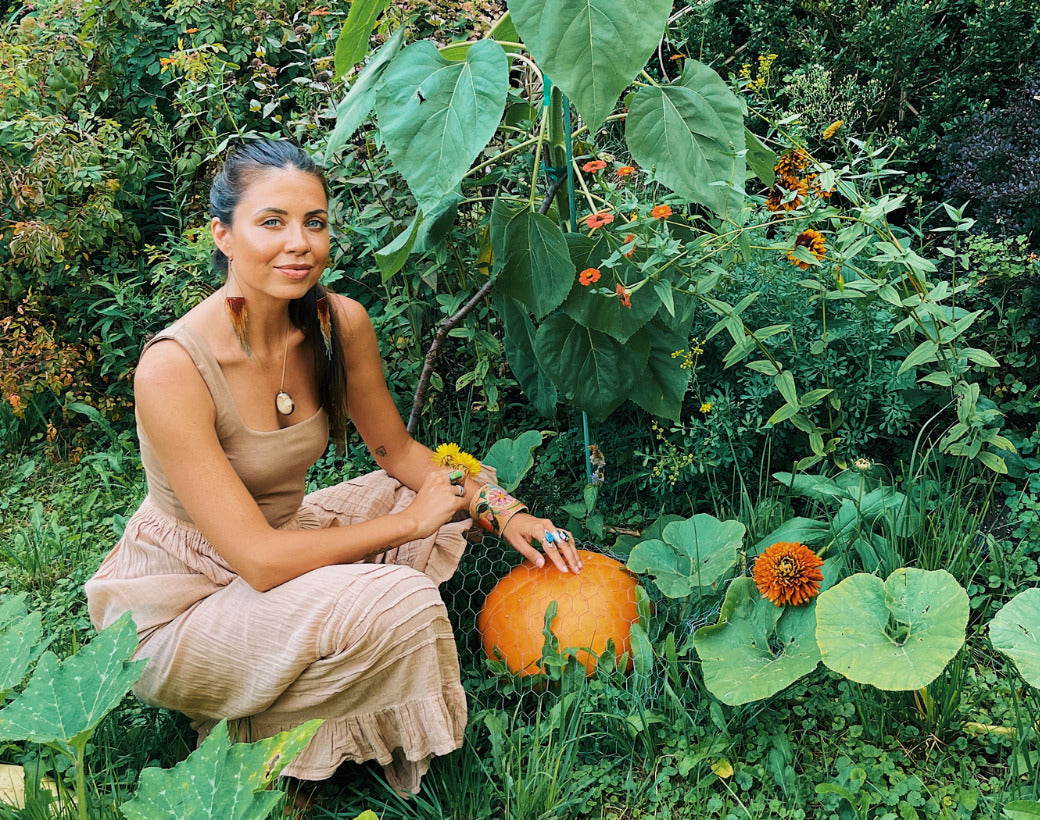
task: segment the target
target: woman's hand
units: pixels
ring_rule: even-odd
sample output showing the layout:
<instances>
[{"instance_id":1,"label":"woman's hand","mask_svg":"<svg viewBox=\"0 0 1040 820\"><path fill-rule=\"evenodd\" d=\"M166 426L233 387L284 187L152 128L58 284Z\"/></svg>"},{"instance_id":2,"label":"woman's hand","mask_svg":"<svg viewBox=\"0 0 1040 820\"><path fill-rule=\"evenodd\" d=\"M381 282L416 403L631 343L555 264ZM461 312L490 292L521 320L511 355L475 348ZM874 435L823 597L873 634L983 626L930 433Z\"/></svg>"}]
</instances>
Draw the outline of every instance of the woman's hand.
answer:
<instances>
[{"instance_id":1,"label":"woman's hand","mask_svg":"<svg viewBox=\"0 0 1040 820\"><path fill-rule=\"evenodd\" d=\"M450 482L448 470L437 469L429 472L423 481L415 497L409 505L401 514L410 518L414 526L414 539L428 536L452 519L457 512L467 508L468 504L466 497L458 493L459 487Z\"/></svg>"},{"instance_id":2,"label":"woman's hand","mask_svg":"<svg viewBox=\"0 0 1040 820\"><path fill-rule=\"evenodd\" d=\"M502 535L516 550L538 567L543 567L546 555L562 572L580 572L582 565L573 537L569 532L558 528L550 519L537 518L527 512L519 512L511 517L504 528ZM537 541L544 551L544 555L531 544Z\"/></svg>"}]
</instances>

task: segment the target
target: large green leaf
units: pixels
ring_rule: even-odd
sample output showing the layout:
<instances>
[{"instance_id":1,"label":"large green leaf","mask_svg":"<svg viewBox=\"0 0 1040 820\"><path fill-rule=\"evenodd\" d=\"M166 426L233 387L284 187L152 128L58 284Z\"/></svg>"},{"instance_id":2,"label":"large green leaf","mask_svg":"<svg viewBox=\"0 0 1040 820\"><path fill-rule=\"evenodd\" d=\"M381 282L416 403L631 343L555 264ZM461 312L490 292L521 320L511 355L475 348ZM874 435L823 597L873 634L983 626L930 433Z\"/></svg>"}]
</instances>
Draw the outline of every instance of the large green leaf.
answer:
<instances>
[{"instance_id":1,"label":"large green leaf","mask_svg":"<svg viewBox=\"0 0 1040 820\"><path fill-rule=\"evenodd\" d=\"M136 628L128 612L75 654L61 662L49 651L42 655L28 683L19 696L0 712L0 740L28 740L42 744L54 744L71 754L84 747L98 724L122 699L141 674L145 661L127 661L137 646Z\"/></svg>"},{"instance_id":2,"label":"large green leaf","mask_svg":"<svg viewBox=\"0 0 1040 820\"><path fill-rule=\"evenodd\" d=\"M784 542L797 542L810 546L827 542L830 531L828 524L803 517L792 517L760 540L755 546L753 551L749 551L749 557L756 556L775 543Z\"/></svg>"},{"instance_id":3,"label":"large green leaf","mask_svg":"<svg viewBox=\"0 0 1040 820\"><path fill-rule=\"evenodd\" d=\"M613 109L620 94L643 68L662 37L672 5L670 0L509 0L509 11L517 31L541 69L572 101L592 134Z\"/></svg>"},{"instance_id":4,"label":"large green leaf","mask_svg":"<svg viewBox=\"0 0 1040 820\"><path fill-rule=\"evenodd\" d=\"M995 648L1012 659L1021 675L1031 686L1040 688L1040 587L1022 591L1000 609L989 625L990 640Z\"/></svg>"},{"instance_id":5,"label":"large green leaf","mask_svg":"<svg viewBox=\"0 0 1040 820\"><path fill-rule=\"evenodd\" d=\"M42 618L39 612L29 613L24 603L25 594L5 596L0 607L0 703L8 692L22 682L31 665L40 655L46 646L43 637Z\"/></svg>"},{"instance_id":6,"label":"large green leaf","mask_svg":"<svg viewBox=\"0 0 1040 820\"><path fill-rule=\"evenodd\" d=\"M371 112L375 104L376 93L385 71L391 60L398 52L403 42L404 30L403 25L384 43L375 56L360 73L336 110L336 124L330 136L325 151L325 158L329 159L344 144L349 140Z\"/></svg>"},{"instance_id":7,"label":"large green leaf","mask_svg":"<svg viewBox=\"0 0 1040 820\"><path fill-rule=\"evenodd\" d=\"M556 313L549 317L537 331L534 347L539 362L567 400L597 419L602 419L627 398L637 377L644 370L649 354L649 344L644 334L637 335L624 346L608 335L583 327L564 314Z\"/></svg>"},{"instance_id":8,"label":"large green leaf","mask_svg":"<svg viewBox=\"0 0 1040 820\"><path fill-rule=\"evenodd\" d=\"M563 301L575 280L575 270L568 251L567 241L557 222L530 209L526 203L512 203L499 199L493 206L490 228L490 233L496 264L500 268L495 286L498 291L515 298L540 320Z\"/></svg>"},{"instance_id":9,"label":"large green leaf","mask_svg":"<svg viewBox=\"0 0 1040 820\"><path fill-rule=\"evenodd\" d=\"M286 732L256 742L230 744L226 720L217 724L200 747L185 760L170 769L147 768L142 771L139 786L134 798L120 807L128 820L183 820L187 818L220 818L224 820L260 820L267 818L283 797L282 792L267 790L269 785L309 742L322 721L312 720Z\"/></svg>"},{"instance_id":10,"label":"large green leaf","mask_svg":"<svg viewBox=\"0 0 1040 820\"><path fill-rule=\"evenodd\" d=\"M536 329L526 310L510 296L499 293L494 300L504 324L504 348L507 361L515 377L536 410L544 416L550 416L554 414L558 398L558 392L555 384L541 366L534 349Z\"/></svg>"},{"instance_id":11,"label":"large green leaf","mask_svg":"<svg viewBox=\"0 0 1040 820\"><path fill-rule=\"evenodd\" d=\"M650 355L643 376L636 380L630 395L631 399L653 415L678 421L684 396L692 375L692 370L681 366L682 361L673 354L687 344L687 337L662 326L656 319L648 326L650 342Z\"/></svg>"},{"instance_id":12,"label":"large green leaf","mask_svg":"<svg viewBox=\"0 0 1040 820\"><path fill-rule=\"evenodd\" d=\"M686 520L667 524L662 533L662 538L643 541L632 549L627 565L633 572L651 574L664 595L674 598L686 597L696 589L711 587L735 566L746 530L743 524L734 520L722 521L708 514L698 514Z\"/></svg>"},{"instance_id":13,"label":"large green leaf","mask_svg":"<svg viewBox=\"0 0 1040 820\"><path fill-rule=\"evenodd\" d=\"M534 464L533 452L542 443L545 433L535 430L529 430L514 439L500 439L494 443L482 460L483 463L495 468L499 485L508 492L512 492Z\"/></svg>"},{"instance_id":14,"label":"large green leaf","mask_svg":"<svg viewBox=\"0 0 1040 820\"><path fill-rule=\"evenodd\" d=\"M927 571L914 568L903 568L893 572L885 582L873 575L855 574L820 595L817 600L817 639L825 665L852 680L886 690L913 690L926 686L939 675L963 644L969 609L967 592L944 570Z\"/></svg>"},{"instance_id":15,"label":"large green leaf","mask_svg":"<svg viewBox=\"0 0 1040 820\"><path fill-rule=\"evenodd\" d=\"M335 76L338 78L363 59L368 50L369 38L380 14L389 4L389 0L352 0L347 20L337 39L334 57Z\"/></svg>"},{"instance_id":16,"label":"large green leaf","mask_svg":"<svg viewBox=\"0 0 1040 820\"><path fill-rule=\"evenodd\" d=\"M716 624L702 627L694 634L694 646L701 661L705 685L715 696L728 705L738 705L770 697L815 669L820 660L820 652L815 639L816 626L814 604L795 607L779 607L762 597L751 578L743 577L732 580Z\"/></svg>"},{"instance_id":17,"label":"large green leaf","mask_svg":"<svg viewBox=\"0 0 1040 820\"><path fill-rule=\"evenodd\" d=\"M463 62L445 61L431 41L421 41L410 45L394 57L377 89L375 106L381 133L395 168L401 173L423 211L432 213L436 205L457 187L473 161L493 136L504 109L508 84L508 63L504 50L492 40L482 40L471 46Z\"/></svg>"},{"instance_id":18,"label":"large green leaf","mask_svg":"<svg viewBox=\"0 0 1040 820\"><path fill-rule=\"evenodd\" d=\"M694 60L687 60L683 75L677 83L665 86L648 85L639 90L632 101L626 123L626 139L633 157L642 167L653 168L655 177L681 196L710 208L721 216L739 210L746 172L744 160L735 155L745 149L743 104L712 69Z\"/></svg>"}]
</instances>

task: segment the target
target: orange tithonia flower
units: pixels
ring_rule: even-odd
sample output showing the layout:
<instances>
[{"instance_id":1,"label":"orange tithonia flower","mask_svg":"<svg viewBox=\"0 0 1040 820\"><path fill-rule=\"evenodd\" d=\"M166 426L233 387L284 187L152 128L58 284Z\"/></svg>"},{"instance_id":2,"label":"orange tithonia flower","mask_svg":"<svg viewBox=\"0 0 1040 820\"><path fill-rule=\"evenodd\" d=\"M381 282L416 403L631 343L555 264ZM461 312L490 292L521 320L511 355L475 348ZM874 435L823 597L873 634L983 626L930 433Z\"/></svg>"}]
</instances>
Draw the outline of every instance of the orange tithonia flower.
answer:
<instances>
[{"instance_id":1,"label":"orange tithonia flower","mask_svg":"<svg viewBox=\"0 0 1040 820\"><path fill-rule=\"evenodd\" d=\"M627 177L635 172L635 167L626 165L618 168L616 172L619 177Z\"/></svg>"},{"instance_id":2,"label":"orange tithonia flower","mask_svg":"<svg viewBox=\"0 0 1040 820\"><path fill-rule=\"evenodd\" d=\"M799 234L795 242L795 247L805 247L818 260L822 260L826 254L825 238L821 233L813 229L806 229ZM808 263L798 258L793 251L787 254L787 258L795 265L804 270L810 267Z\"/></svg>"},{"instance_id":3,"label":"orange tithonia flower","mask_svg":"<svg viewBox=\"0 0 1040 820\"><path fill-rule=\"evenodd\" d=\"M673 214L670 206L666 205L658 205L651 210L650 215L652 218L659 219L665 219Z\"/></svg>"},{"instance_id":4,"label":"orange tithonia flower","mask_svg":"<svg viewBox=\"0 0 1040 820\"><path fill-rule=\"evenodd\" d=\"M594 160L585 163L581 169L587 173L595 173L602 170L606 167L606 162L601 160Z\"/></svg>"},{"instance_id":5,"label":"orange tithonia flower","mask_svg":"<svg viewBox=\"0 0 1040 820\"><path fill-rule=\"evenodd\" d=\"M598 281L601 277L601 273L598 269L592 268L588 268L580 272L579 279L580 284L584 286L588 286Z\"/></svg>"},{"instance_id":6,"label":"orange tithonia flower","mask_svg":"<svg viewBox=\"0 0 1040 820\"><path fill-rule=\"evenodd\" d=\"M624 239L623 245L627 245L632 242L632 245L629 249L622 254L627 258L631 258L633 256L635 249L635 244L634 244L636 237L632 233L627 233Z\"/></svg>"},{"instance_id":7,"label":"orange tithonia flower","mask_svg":"<svg viewBox=\"0 0 1040 820\"><path fill-rule=\"evenodd\" d=\"M753 571L754 580L758 589L763 596L778 606L805 604L818 594L823 577L821 569L824 561L804 544L793 542L778 542L769 547L755 559Z\"/></svg>"},{"instance_id":8,"label":"orange tithonia flower","mask_svg":"<svg viewBox=\"0 0 1040 820\"><path fill-rule=\"evenodd\" d=\"M587 216L584 220L588 228L593 230L609 224L614 221L614 215L608 212L600 212Z\"/></svg>"},{"instance_id":9,"label":"orange tithonia flower","mask_svg":"<svg viewBox=\"0 0 1040 820\"><path fill-rule=\"evenodd\" d=\"M621 284L619 282L616 286L616 295L623 307L631 308L630 291Z\"/></svg>"}]
</instances>

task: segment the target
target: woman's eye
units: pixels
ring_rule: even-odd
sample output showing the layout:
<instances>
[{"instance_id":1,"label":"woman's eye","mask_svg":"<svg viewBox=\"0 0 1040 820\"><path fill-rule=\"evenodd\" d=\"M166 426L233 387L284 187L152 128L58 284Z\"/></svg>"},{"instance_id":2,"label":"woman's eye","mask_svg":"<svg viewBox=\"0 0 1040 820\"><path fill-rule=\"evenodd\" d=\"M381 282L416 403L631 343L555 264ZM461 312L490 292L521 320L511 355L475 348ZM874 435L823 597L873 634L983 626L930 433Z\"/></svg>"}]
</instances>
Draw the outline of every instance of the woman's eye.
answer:
<instances>
[{"instance_id":1,"label":"woman's eye","mask_svg":"<svg viewBox=\"0 0 1040 820\"><path fill-rule=\"evenodd\" d=\"M262 225L266 227L274 227L279 225L281 221L276 218L272 217L264 221Z\"/></svg>"},{"instance_id":2,"label":"woman's eye","mask_svg":"<svg viewBox=\"0 0 1040 820\"><path fill-rule=\"evenodd\" d=\"M319 219L313 219L308 222L307 226L311 228L320 230L325 229L326 225L324 221Z\"/></svg>"}]
</instances>

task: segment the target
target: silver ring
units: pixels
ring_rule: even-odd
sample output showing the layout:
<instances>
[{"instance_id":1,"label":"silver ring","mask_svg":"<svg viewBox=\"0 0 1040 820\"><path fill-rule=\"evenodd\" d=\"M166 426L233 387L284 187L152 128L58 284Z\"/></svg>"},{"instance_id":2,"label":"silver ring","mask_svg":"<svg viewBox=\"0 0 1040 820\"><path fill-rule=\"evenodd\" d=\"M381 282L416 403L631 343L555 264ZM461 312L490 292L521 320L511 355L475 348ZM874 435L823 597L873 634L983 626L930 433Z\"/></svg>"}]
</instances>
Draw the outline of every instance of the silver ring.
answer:
<instances>
[{"instance_id":1,"label":"silver ring","mask_svg":"<svg viewBox=\"0 0 1040 820\"><path fill-rule=\"evenodd\" d=\"M454 485L456 491L456 495L461 498L465 496L466 492L465 488L461 485Z\"/></svg>"}]
</instances>

